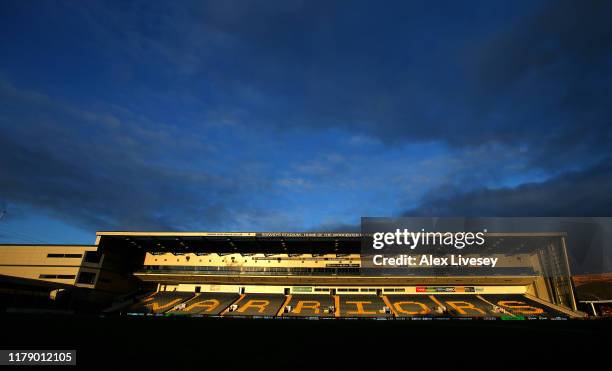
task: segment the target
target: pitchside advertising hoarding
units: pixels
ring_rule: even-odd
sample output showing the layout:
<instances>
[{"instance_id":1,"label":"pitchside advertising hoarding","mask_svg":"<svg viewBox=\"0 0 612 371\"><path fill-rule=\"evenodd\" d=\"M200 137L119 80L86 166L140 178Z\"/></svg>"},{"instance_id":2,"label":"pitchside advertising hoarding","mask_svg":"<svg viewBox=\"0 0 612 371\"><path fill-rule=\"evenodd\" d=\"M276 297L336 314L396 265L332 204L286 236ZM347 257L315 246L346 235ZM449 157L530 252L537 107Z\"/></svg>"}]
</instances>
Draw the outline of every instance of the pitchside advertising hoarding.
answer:
<instances>
[{"instance_id":1,"label":"pitchside advertising hoarding","mask_svg":"<svg viewBox=\"0 0 612 371\"><path fill-rule=\"evenodd\" d=\"M569 277L572 267L581 271L609 271L611 267L610 252L612 245L612 218L395 218L363 217L361 223L362 275L404 276L526 276Z\"/></svg>"}]
</instances>

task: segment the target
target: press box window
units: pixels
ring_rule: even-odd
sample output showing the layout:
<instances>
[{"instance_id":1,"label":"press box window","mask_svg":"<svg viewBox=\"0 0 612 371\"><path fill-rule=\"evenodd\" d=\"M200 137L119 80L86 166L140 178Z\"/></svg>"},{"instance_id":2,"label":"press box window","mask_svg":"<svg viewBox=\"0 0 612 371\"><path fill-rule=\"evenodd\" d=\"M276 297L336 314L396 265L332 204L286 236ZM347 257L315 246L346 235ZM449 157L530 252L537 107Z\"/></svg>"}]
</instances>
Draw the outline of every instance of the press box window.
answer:
<instances>
[{"instance_id":1,"label":"press box window","mask_svg":"<svg viewBox=\"0 0 612 371\"><path fill-rule=\"evenodd\" d=\"M96 275L95 273L87 272L81 272L79 275L79 277L77 283L84 284L94 284Z\"/></svg>"}]
</instances>

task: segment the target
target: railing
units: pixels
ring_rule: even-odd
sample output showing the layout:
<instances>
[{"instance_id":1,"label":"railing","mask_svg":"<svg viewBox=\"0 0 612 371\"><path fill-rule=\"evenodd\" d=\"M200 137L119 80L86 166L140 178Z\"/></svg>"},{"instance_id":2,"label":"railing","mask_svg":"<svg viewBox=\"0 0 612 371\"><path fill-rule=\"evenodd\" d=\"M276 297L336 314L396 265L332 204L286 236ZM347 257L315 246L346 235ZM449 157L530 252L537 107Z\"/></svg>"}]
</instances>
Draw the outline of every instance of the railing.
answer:
<instances>
[{"instance_id":1,"label":"railing","mask_svg":"<svg viewBox=\"0 0 612 371\"><path fill-rule=\"evenodd\" d=\"M301 276L327 276L331 275L344 276L359 276L363 273L360 268L343 268L339 267L317 268L297 268L275 267L235 267L213 266L168 266L150 265L143 268L136 273L147 274L157 274L220 275L234 274L232 275L249 275L282 276L290 275ZM408 270L404 269L398 271L398 275L407 276L533 276L535 273L533 269L528 267L511 267L489 268L480 267L471 269L422 269L416 268ZM385 275L393 275L388 269Z\"/></svg>"},{"instance_id":2,"label":"railing","mask_svg":"<svg viewBox=\"0 0 612 371\"><path fill-rule=\"evenodd\" d=\"M169 273L192 274L217 275L234 274L250 275L254 274L259 275L268 275L272 276L277 275L318 275L322 276L327 275L343 275L348 276L352 275L357 276L361 274L359 268L282 268L274 267L266 268L244 267L228 267L176 266L145 266L137 273Z\"/></svg>"}]
</instances>

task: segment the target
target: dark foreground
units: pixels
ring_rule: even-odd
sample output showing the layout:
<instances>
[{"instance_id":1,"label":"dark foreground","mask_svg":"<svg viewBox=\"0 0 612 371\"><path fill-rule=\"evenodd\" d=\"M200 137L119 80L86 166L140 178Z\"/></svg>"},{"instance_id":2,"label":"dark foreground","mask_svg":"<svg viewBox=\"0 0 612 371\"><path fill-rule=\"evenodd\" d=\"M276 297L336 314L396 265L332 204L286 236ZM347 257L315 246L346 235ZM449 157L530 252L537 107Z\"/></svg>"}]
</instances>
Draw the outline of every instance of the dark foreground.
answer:
<instances>
[{"instance_id":1,"label":"dark foreground","mask_svg":"<svg viewBox=\"0 0 612 371\"><path fill-rule=\"evenodd\" d=\"M232 318L102 317L43 315L3 314L0 318L2 332L0 349L76 349L78 368L117 370L185 369L200 370L275 370L279 369L346 370L355 369L390 370L415 368L431 370L460 367L464 369L549 369L552 365L578 369L573 363L585 365L609 359L606 349L612 324L609 320L537 321L413 321L236 319ZM39 366L39 370L53 367Z\"/></svg>"}]
</instances>

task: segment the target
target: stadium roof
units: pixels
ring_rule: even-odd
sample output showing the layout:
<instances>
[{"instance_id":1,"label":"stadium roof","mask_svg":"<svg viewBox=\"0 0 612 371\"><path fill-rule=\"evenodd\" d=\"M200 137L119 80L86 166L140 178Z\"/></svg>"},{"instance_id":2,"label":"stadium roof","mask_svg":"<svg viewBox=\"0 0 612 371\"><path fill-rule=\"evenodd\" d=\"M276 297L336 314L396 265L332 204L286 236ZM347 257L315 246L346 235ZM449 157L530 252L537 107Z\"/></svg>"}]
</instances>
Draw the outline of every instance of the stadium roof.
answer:
<instances>
[{"instance_id":1,"label":"stadium roof","mask_svg":"<svg viewBox=\"0 0 612 371\"><path fill-rule=\"evenodd\" d=\"M97 233L97 243L101 248L114 247L143 249L147 251L163 251L184 253L197 252L207 253L211 252L234 253L295 253L318 253L357 254L361 252L361 233L357 232L157 232L135 231L102 231ZM487 237L492 238L487 248L503 252L516 253L520 251L526 251L541 247L552 240L565 236L565 233L488 233Z\"/></svg>"},{"instance_id":2,"label":"stadium roof","mask_svg":"<svg viewBox=\"0 0 612 371\"><path fill-rule=\"evenodd\" d=\"M360 253L361 233L345 232L98 232L98 242L102 248L109 245L141 248L146 250L192 252L214 252L259 253L264 252L287 253Z\"/></svg>"}]
</instances>

